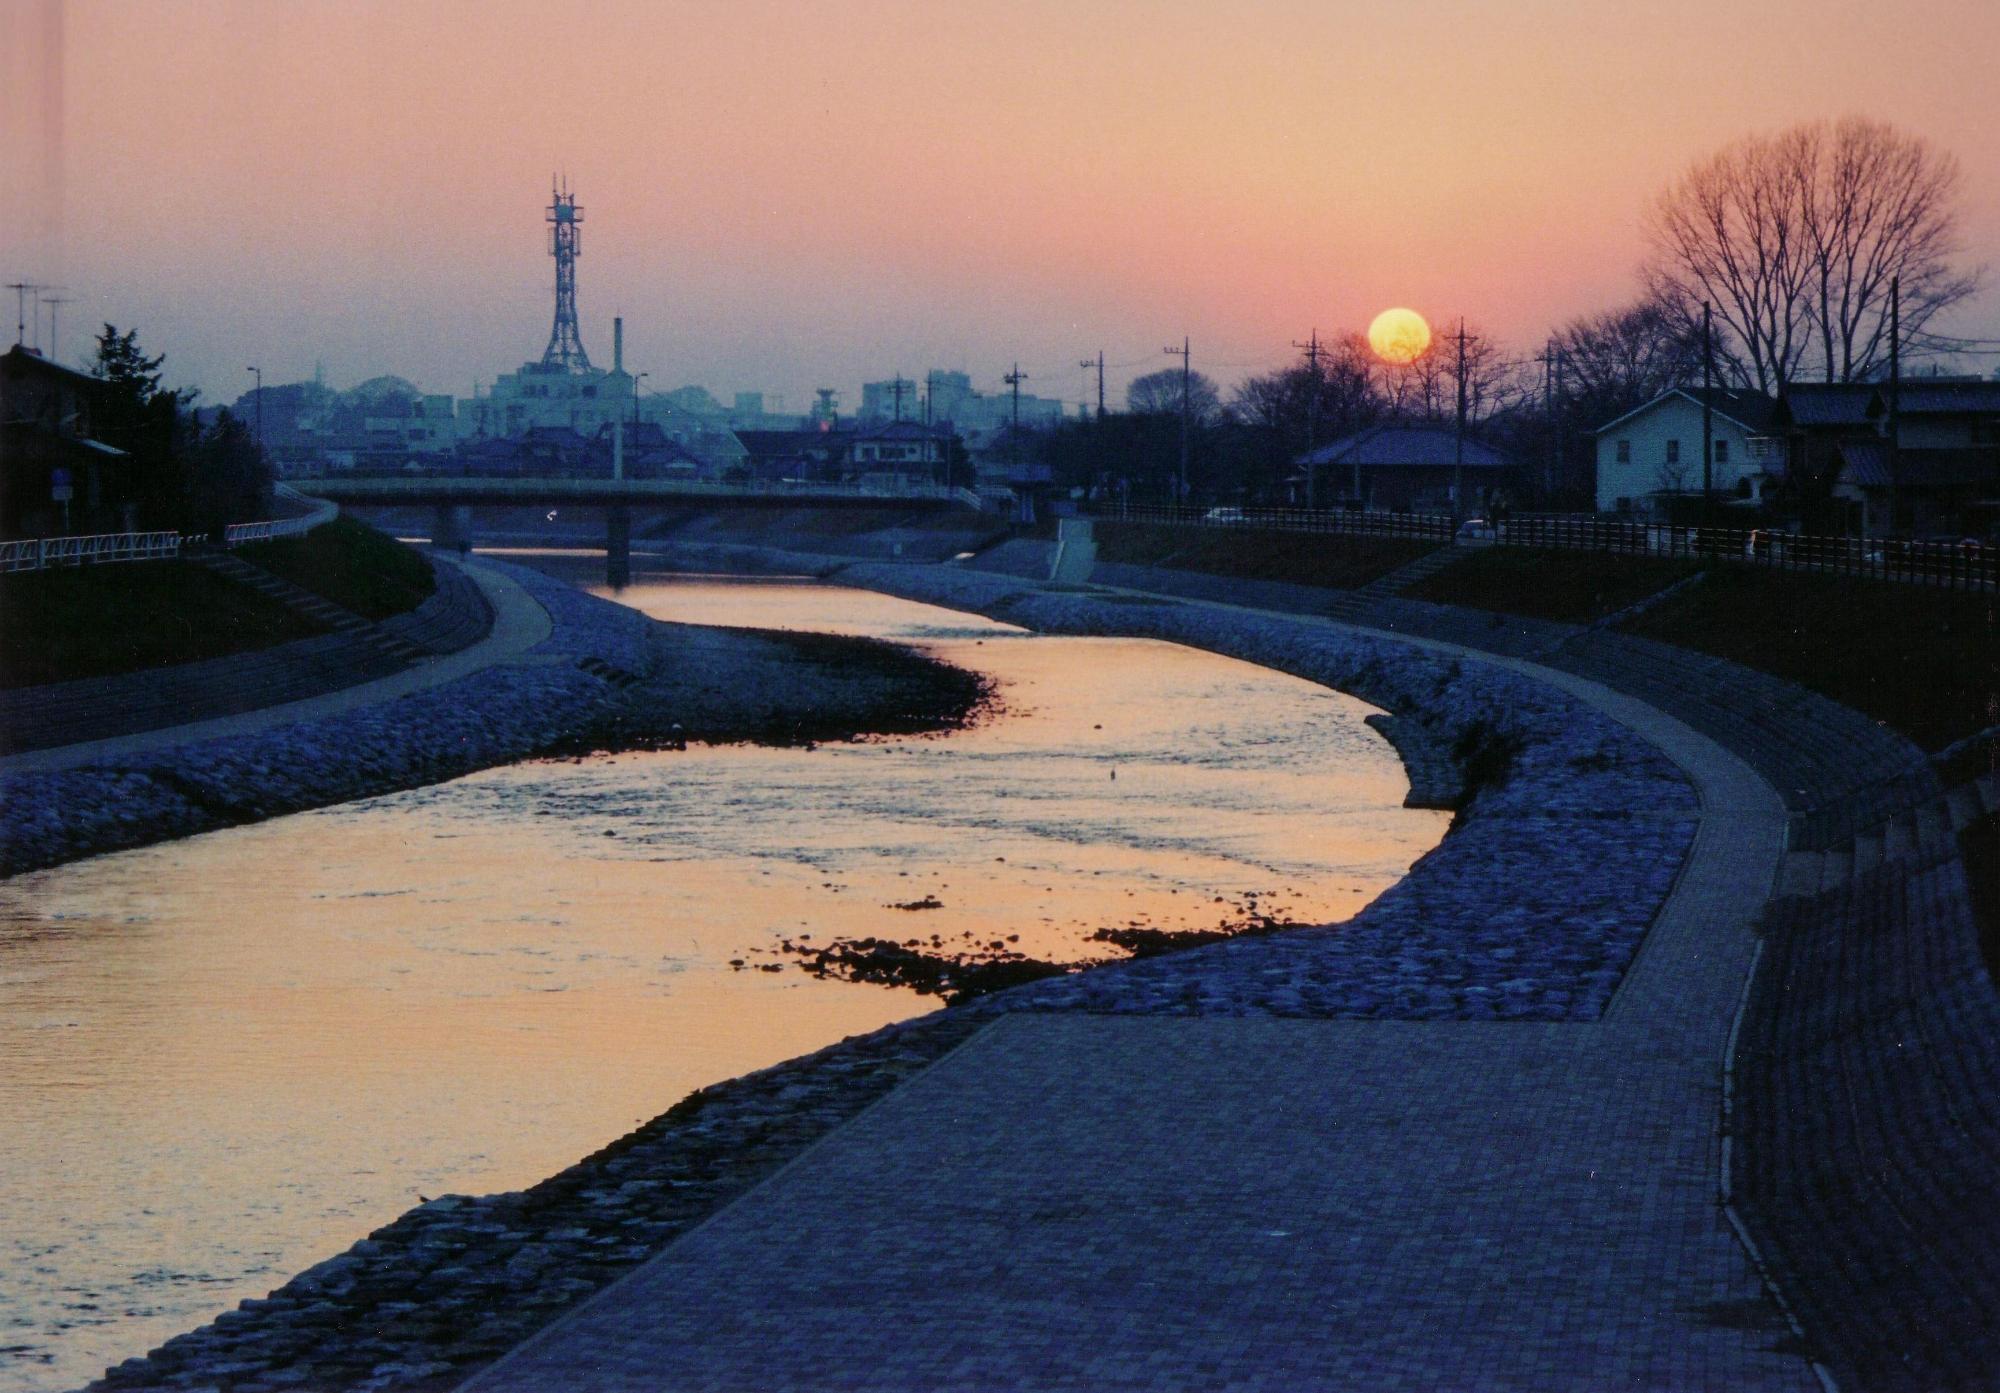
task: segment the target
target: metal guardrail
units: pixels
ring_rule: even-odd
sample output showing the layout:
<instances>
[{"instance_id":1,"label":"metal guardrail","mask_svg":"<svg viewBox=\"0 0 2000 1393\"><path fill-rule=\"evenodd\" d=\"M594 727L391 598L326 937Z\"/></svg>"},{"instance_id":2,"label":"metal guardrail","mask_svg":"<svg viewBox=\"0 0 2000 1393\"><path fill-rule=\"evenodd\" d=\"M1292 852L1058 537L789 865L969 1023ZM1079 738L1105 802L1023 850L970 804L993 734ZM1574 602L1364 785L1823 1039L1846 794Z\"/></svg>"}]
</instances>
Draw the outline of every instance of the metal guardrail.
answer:
<instances>
[{"instance_id":1,"label":"metal guardrail","mask_svg":"<svg viewBox=\"0 0 2000 1393\"><path fill-rule=\"evenodd\" d=\"M232 548L243 544L301 535L333 520L339 513L338 504L329 500L310 497L287 485L279 484L275 491L279 498L308 510L288 518L228 525L224 530L223 545Z\"/></svg>"},{"instance_id":2,"label":"metal guardrail","mask_svg":"<svg viewBox=\"0 0 2000 1393\"><path fill-rule=\"evenodd\" d=\"M187 536L175 531L151 531L0 541L0 572L29 571L59 566L164 560L177 558L185 546L209 540L204 536ZM230 548L244 543L303 534L337 517L338 504L306 496L284 485L276 486L279 497L305 510L291 517L229 526L224 529L222 543Z\"/></svg>"},{"instance_id":3,"label":"metal guardrail","mask_svg":"<svg viewBox=\"0 0 2000 1393\"><path fill-rule=\"evenodd\" d=\"M1302 532L1383 536L1450 541L1456 527L1449 515L1353 510L1316 510L1281 508L1203 508L1174 505L1126 505L1094 505L1092 515L1106 520Z\"/></svg>"},{"instance_id":4,"label":"metal guardrail","mask_svg":"<svg viewBox=\"0 0 2000 1393\"><path fill-rule=\"evenodd\" d=\"M1495 528L1494 545L1689 559L1846 576L1951 589L1988 590L2000 585L2000 547L1982 544L1791 534L1770 529L1673 526L1578 515L1511 515ZM1094 516L1107 520L1215 527L1410 537L1450 542L1456 535L1451 518L1440 515L1246 508L1203 509L1171 506L1111 506L1095 507Z\"/></svg>"},{"instance_id":5,"label":"metal guardrail","mask_svg":"<svg viewBox=\"0 0 2000 1393\"><path fill-rule=\"evenodd\" d=\"M0 542L0 572L30 571L52 567L171 559L179 555L185 539L177 532L131 532L111 534L97 534Z\"/></svg>"},{"instance_id":6,"label":"metal guardrail","mask_svg":"<svg viewBox=\"0 0 2000 1393\"><path fill-rule=\"evenodd\" d=\"M976 496L964 488L937 484L913 484L899 488L847 483L808 483L767 480L730 483L669 479L611 479L607 478L434 475L375 476L369 475L325 476L300 483L313 497L357 503L388 503L407 498L432 500L459 499L468 502L496 502L514 499L558 502L566 499L639 501L674 498L784 497L809 502L816 498L905 500L920 499L959 502L977 507Z\"/></svg>"}]
</instances>

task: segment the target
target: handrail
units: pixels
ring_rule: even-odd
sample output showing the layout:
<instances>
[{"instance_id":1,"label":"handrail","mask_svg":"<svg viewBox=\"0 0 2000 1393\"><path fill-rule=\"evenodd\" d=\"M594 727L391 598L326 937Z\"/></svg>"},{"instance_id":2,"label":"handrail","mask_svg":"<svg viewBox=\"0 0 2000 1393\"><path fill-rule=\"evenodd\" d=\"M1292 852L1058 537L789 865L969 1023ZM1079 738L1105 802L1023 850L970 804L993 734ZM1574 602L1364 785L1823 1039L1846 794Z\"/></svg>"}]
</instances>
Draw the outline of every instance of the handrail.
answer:
<instances>
[{"instance_id":1,"label":"handrail","mask_svg":"<svg viewBox=\"0 0 2000 1393\"><path fill-rule=\"evenodd\" d=\"M156 531L84 535L0 542L0 572L28 571L67 565L102 564L177 558L184 540L179 532Z\"/></svg>"}]
</instances>

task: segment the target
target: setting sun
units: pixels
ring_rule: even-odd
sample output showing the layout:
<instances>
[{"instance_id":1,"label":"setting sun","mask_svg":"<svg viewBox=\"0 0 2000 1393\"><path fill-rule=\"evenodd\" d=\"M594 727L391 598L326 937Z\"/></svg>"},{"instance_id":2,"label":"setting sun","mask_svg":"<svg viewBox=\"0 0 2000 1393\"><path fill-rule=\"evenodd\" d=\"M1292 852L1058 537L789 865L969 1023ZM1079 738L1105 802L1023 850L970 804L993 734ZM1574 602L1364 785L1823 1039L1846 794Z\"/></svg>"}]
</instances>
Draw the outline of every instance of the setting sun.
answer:
<instances>
[{"instance_id":1,"label":"setting sun","mask_svg":"<svg viewBox=\"0 0 2000 1393\"><path fill-rule=\"evenodd\" d=\"M1423 354L1431 342L1430 328L1421 315L1406 308L1391 308L1377 315L1369 325L1367 339L1374 352L1386 362L1399 365L1410 363Z\"/></svg>"}]
</instances>

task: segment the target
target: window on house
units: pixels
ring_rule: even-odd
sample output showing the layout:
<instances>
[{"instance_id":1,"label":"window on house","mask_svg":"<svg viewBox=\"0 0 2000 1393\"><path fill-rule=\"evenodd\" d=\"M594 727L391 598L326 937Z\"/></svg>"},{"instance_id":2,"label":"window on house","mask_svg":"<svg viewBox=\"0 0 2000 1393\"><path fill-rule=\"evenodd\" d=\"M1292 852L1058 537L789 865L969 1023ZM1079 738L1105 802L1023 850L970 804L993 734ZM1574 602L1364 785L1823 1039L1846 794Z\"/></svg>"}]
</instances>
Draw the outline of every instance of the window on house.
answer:
<instances>
[{"instance_id":1,"label":"window on house","mask_svg":"<svg viewBox=\"0 0 2000 1393\"><path fill-rule=\"evenodd\" d=\"M1667 464L1677 464L1680 460L1680 442L1676 439L1669 439L1666 443L1666 450L1665 459Z\"/></svg>"},{"instance_id":2,"label":"window on house","mask_svg":"<svg viewBox=\"0 0 2000 1393\"><path fill-rule=\"evenodd\" d=\"M1719 465L1727 465L1730 461L1730 442L1726 440L1715 440L1713 444L1714 452L1714 462Z\"/></svg>"},{"instance_id":3,"label":"window on house","mask_svg":"<svg viewBox=\"0 0 2000 1393\"><path fill-rule=\"evenodd\" d=\"M1629 464L1631 460L1631 443L1629 439L1621 439L1616 442L1616 462L1622 464Z\"/></svg>"}]
</instances>

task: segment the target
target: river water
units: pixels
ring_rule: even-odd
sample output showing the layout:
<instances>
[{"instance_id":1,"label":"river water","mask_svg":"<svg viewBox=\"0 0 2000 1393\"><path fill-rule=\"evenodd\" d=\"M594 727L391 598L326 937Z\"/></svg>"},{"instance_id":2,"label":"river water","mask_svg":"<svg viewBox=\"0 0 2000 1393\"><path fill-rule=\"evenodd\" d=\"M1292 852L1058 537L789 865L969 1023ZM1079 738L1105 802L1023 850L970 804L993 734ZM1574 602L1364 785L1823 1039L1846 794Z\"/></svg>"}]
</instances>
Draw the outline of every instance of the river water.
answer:
<instances>
[{"instance_id":1,"label":"river water","mask_svg":"<svg viewBox=\"0 0 2000 1393\"><path fill-rule=\"evenodd\" d=\"M619 597L660 618L873 635L911 642L998 683L999 712L969 731L799 750L729 747L527 763L424 788L0 881L0 1391L70 1388L331 1254L427 1196L522 1188L569 1164L701 1086L936 1007L912 992L759 969L782 938L876 935L1010 946L1066 961L1108 954L1085 936L1105 926L1212 927L1245 898L1300 923L1344 920L1399 877L1444 833L1444 815L1401 809L1402 769L1354 699L1235 661L1155 642L1034 636L986 620L823 584L654 580Z\"/></svg>"}]
</instances>

